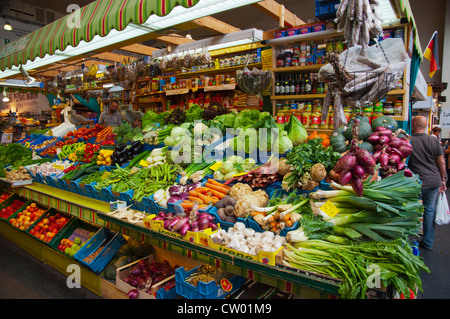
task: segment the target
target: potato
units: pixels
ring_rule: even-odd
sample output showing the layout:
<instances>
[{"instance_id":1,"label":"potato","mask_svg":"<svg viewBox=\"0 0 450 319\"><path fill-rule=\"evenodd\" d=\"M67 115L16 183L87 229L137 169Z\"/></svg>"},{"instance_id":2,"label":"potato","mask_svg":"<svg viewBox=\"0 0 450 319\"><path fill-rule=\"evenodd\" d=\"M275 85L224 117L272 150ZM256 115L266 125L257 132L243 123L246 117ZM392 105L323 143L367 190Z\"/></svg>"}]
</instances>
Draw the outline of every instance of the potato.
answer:
<instances>
[{"instance_id":1,"label":"potato","mask_svg":"<svg viewBox=\"0 0 450 319\"><path fill-rule=\"evenodd\" d=\"M225 212L225 209L224 208L220 208L217 210L217 214L220 220L225 220L226 216L227 216Z\"/></svg>"},{"instance_id":2,"label":"potato","mask_svg":"<svg viewBox=\"0 0 450 319\"><path fill-rule=\"evenodd\" d=\"M224 210L226 215L230 216L234 216L234 206L230 205L226 206Z\"/></svg>"},{"instance_id":3,"label":"potato","mask_svg":"<svg viewBox=\"0 0 450 319\"><path fill-rule=\"evenodd\" d=\"M233 206L233 208L236 204L236 199L231 197L229 197L224 201L225 207L228 206Z\"/></svg>"},{"instance_id":4,"label":"potato","mask_svg":"<svg viewBox=\"0 0 450 319\"><path fill-rule=\"evenodd\" d=\"M235 216L227 215L225 219L225 221L230 223L234 223L238 220L237 219Z\"/></svg>"}]
</instances>

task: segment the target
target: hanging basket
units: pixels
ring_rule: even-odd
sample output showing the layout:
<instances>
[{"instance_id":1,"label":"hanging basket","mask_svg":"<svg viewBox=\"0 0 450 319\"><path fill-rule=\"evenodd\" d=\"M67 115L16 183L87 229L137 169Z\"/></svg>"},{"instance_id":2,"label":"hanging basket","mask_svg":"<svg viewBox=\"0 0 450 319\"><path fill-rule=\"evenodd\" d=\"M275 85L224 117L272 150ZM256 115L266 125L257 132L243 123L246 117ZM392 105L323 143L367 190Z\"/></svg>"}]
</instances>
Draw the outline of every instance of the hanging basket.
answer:
<instances>
[{"instance_id":1,"label":"hanging basket","mask_svg":"<svg viewBox=\"0 0 450 319\"><path fill-rule=\"evenodd\" d=\"M271 72L267 70L265 71L254 68L250 71L246 66L241 72L236 75L236 81L239 87L246 93L257 95L261 95L264 90L270 85L272 80L272 76Z\"/></svg>"}]
</instances>

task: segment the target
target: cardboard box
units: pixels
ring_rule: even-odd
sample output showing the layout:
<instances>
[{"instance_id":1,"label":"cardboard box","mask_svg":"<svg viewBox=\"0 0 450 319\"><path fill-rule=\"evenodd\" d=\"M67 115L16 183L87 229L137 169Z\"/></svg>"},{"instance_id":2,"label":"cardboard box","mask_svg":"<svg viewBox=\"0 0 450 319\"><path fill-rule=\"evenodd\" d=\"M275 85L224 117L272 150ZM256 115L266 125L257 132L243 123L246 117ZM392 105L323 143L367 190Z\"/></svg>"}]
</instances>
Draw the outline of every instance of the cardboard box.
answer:
<instances>
[{"instance_id":1,"label":"cardboard box","mask_svg":"<svg viewBox=\"0 0 450 319\"><path fill-rule=\"evenodd\" d=\"M2 133L1 139L1 143L4 144L8 144L12 143L13 137L13 133Z\"/></svg>"},{"instance_id":2,"label":"cardboard box","mask_svg":"<svg viewBox=\"0 0 450 319\"><path fill-rule=\"evenodd\" d=\"M116 288L126 293L135 288L124 281L128 276L132 270L134 266L142 260L146 260L150 262L154 260L154 256L150 254L150 256L140 259L134 262L117 269L116 272ZM156 294L159 289L164 287L165 284L173 279L173 287L169 287L172 289L175 289L175 275L173 275L155 284L151 288L151 292L150 294L144 291L140 290L138 299L156 299Z\"/></svg>"}]
</instances>

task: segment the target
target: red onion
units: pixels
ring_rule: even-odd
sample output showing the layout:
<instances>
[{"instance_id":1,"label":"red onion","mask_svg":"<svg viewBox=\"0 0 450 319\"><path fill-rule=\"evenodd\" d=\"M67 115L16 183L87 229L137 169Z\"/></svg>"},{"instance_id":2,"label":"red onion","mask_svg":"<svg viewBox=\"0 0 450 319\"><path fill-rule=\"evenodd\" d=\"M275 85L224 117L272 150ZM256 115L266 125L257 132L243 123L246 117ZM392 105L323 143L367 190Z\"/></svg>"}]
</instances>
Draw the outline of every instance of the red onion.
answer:
<instances>
[{"instance_id":1,"label":"red onion","mask_svg":"<svg viewBox=\"0 0 450 319\"><path fill-rule=\"evenodd\" d=\"M217 229L219 227L214 223L210 222L209 224L209 228L213 229L211 230L213 231Z\"/></svg>"},{"instance_id":2,"label":"red onion","mask_svg":"<svg viewBox=\"0 0 450 319\"><path fill-rule=\"evenodd\" d=\"M408 169L405 169L404 171L404 175L407 177L413 177L413 173Z\"/></svg>"},{"instance_id":3,"label":"red onion","mask_svg":"<svg viewBox=\"0 0 450 319\"><path fill-rule=\"evenodd\" d=\"M184 224L188 223L188 219L189 220L187 216L183 216L185 217L180 218L175 224L172 228L172 231L178 232Z\"/></svg>"},{"instance_id":4,"label":"red onion","mask_svg":"<svg viewBox=\"0 0 450 319\"><path fill-rule=\"evenodd\" d=\"M175 216L170 222L168 225L169 229L173 228L177 222L181 219L179 216Z\"/></svg>"},{"instance_id":5,"label":"red onion","mask_svg":"<svg viewBox=\"0 0 450 319\"><path fill-rule=\"evenodd\" d=\"M398 148L403 143L401 139L397 137L392 137L389 143L389 146L393 148Z\"/></svg>"},{"instance_id":6,"label":"red onion","mask_svg":"<svg viewBox=\"0 0 450 319\"><path fill-rule=\"evenodd\" d=\"M375 165L375 161L370 153L366 150L361 149L357 147L355 151L355 153L357 160L358 164L359 164L364 167L370 167Z\"/></svg>"},{"instance_id":7,"label":"red onion","mask_svg":"<svg viewBox=\"0 0 450 319\"><path fill-rule=\"evenodd\" d=\"M198 228L201 230L207 229L209 227L209 223L210 223L208 219L204 218L200 219L199 218L198 224Z\"/></svg>"},{"instance_id":8,"label":"red onion","mask_svg":"<svg viewBox=\"0 0 450 319\"><path fill-rule=\"evenodd\" d=\"M351 170L356 164L357 160L356 161L356 156L351 153L346 153L345 155L340 158L339 159L334 169L336 172L347 171Z\"/></svg>"},{"instance_id":9,"label":"red onion","mask_svg":"<svg viewBox=\"0 0 450 319\"><path fill-rule=\"evenodd\" d=\"M380 136L379 140L379 144L383 145L387 145L390 141L390 138L388 136L384 135Z\"/></svg>"},{"instance_id":10,"label":"red onion","mask_svg":"<svg viewBox=\"0 0 450 319\"><path fill-rule=\"evenodd\" d=\"M133 289L131 290L127 293L127 294L130 300L131 299L138 299L139 295L139 290L137 289Z\"/></svg>"},{"instance_id":11,"label":"red onion","mask_svg":"<svg viewBox=\"0 0 450 319\"><path fill-rule=\"evenodd\" d=\"M399 171L404 169L406 165L405 164L403 161L401 161L397 163L397 170Z\"/></svg>"},{"instance_id":12,"label":"red onion","mask_svg":"<svg viewBox=\"0 0 450 319\"><path fill-rule=\"evenodd\" d=\"M213 221L214 219L215 218L211 215L207 213L200 213L198 217L198 219L200 219L205 218L209 220L207 221Z\"/></svg>"},{"instance_id":13,"label":"red onion","mask_svg":"<svg viewBox=\"0 0 450 319\"><path fill-rule=\"evenodd\" d=\"M388 165L389 161L389 155L385 153L382 153L379 157L378 162L380 163L381 167L384 167Z\"/></svg>"},{"instance_id":14,"label":"red onion","mask_svg":"<svg viewBox=\"0 0 450 319\"><path fill-rule=\"evenodd\" d=\"M190 227L189 223L187 223L183 224L180 228L180 232L179 230L180 235L185 236L187 232L188 231L189 231L191 227Z\"/></svg>"},{"instance_id":15,"label":"red onion","mask_svg":"<svg viewBox=\"0 0 450 319\"><path fill-rule=\"evenodd\" d=\"M369 142L374 145L378 143L380 138L380 136L375 134L373 134L366 140Z\"/></svg>"},{"instance_id":16,"label":"red onion","mask_svg":"<svg viewBox=\"0 0 450 319\"><path fill-rule=\"evenodd\" d=\"M342 171L339 176L339 182L341 185L345 185L349 183L351 180L352 176L352 172L350 171Z\"/></svg>"},{"instance_id":17,"label":"red onion","mask_svg":"<svg viewBox=\"0 0 450 319\"><path fill-rule=\"evenodd\" d=\"M375 128L375 132L384 131L385 130L389 130L387 128L380 126Z\"/></svg>"},{"instance_id":18,"label":"red onion","mask_svg":"<svg viewBox=\"0 0 450 319\"><path fill-rule=\"evenodd\" d=\"M375 161L377 161L382 152L381 151L377 151L373 153L372 157L373 157Z\"/></svg>"},{"instance_id":19,"label":"red onion","mask_svg":"<svg viewBox=\"0 0 450 319\"><path fill-rule=\"evenodd\" d=\"M352 188L355 192L357 196L362 197L363 195L363 184L361 179L359 178L353 177L351 180L351 184Z\"/></svg>"},{"instance_id":20,"label":"red onion","mask_svg":"<svg viewBox=\"0 0 450 319\"><path fill-rule=\"evenodd\" d=\"M355 166L352 171L352 175L359 178L363 178L365 174L363 167L359 165L355 165Z\"/></svg>"},{"instance_id":21,"label":"red onion","mask_svg":"<svg viewBox=\"0 0 450 319\"><path fill-rule=\"evenodd\" d=\"M412 152L412 147L411 145L407 146L405 143L398 148L398 151L402 154L403 158L406 158L410 156Z\"/></svg>"},{"instance_id":22,"label":"red onion","mask_svg":"<svg viewBox=\"0 0 450 319\"><path fill-rule=\"evenodd\" d=\"M402 159L398 154L394 154L394 153L389 155L389 163L392 164L398 164L401 160Z\"/></svg>"}]
</instances>

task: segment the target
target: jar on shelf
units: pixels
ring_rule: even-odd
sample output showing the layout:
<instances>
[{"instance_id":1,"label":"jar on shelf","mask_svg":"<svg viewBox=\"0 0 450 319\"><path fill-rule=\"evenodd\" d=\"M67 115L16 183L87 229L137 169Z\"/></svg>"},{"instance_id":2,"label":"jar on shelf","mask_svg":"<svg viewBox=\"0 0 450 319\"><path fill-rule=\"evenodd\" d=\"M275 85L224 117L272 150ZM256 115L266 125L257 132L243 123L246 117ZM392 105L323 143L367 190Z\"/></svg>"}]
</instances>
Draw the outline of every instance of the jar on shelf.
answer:
<instances>
[{"instance_id":1,"label":"jar on shelf","mask_svg":"<svg viewBox=\"0 0 450 319\"><path fill-rule=\"evenodd\" d=\"M347 106L345 106L344 109L344 115L346 119L346 121L348 124L351 117L351 109Z\"/></svg>"},{"instance_id":2,"label":"jar on shelf","mask_svg":"<svg viewBox=\"0 0 450 319\"><path fill-rule=\"evenodd\" d=\"M316 106L318 107L315 107L311 115L310 122L310 126L308 127L316 129L320 128L321 123L322 109L320 106Z\"/></svg>"},{"instance_id":3,"label":"jar on shelf","mask_svg":"<svg viewBox=\"0 0 450 319\"><path fill-rule=\"evenodd\" d=\"M285 124L285 113L282 111L278 111L276 117L276 123L281 124Z\"/></svg>"},{"instance_id":4,"label":"jar on shelf","mask_svg":"<svg viewBox=\"0 0 450 319\"><path fill-rule=\"evenodd\" d=\"M390 101L388 101L384 104L383 109L383 114L386 115L394 115L394 102Z\"/></svg>"},{"instance_id":5,"label":"jar on shelf","mask_svg":"<svg viewBox=\"0 0 450 319\"><path fill-rule=\"evenodd\" d=\"M328 129L333 129L333 108L334 107L330 106L328 112L327 122L328 124Z\"/></svg>"},{"instance_id":6,"label":"jar on shelf","mask_svg":"<svg viewBox=\"0 0 450 319\"><path fill-rule=\"evenodd\" d=\"M400 116L402 115L403 107L403 102L402 100L398 100L394 102L394 115L400 115Z\"/></svg>"},{"instance_id":7,"label":"jar on shelf","mask_svg":"<svg viewBox=\"0 0 450 319\"><path fill-rule=\"evenodd\" d=\"M311 106L310 103L308 108L306 104L305 103L305 107L302 113L302 124L304 127L305 128L310 128L310 122L312 114Z\"/></svg>"}]
</instances>

